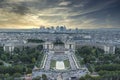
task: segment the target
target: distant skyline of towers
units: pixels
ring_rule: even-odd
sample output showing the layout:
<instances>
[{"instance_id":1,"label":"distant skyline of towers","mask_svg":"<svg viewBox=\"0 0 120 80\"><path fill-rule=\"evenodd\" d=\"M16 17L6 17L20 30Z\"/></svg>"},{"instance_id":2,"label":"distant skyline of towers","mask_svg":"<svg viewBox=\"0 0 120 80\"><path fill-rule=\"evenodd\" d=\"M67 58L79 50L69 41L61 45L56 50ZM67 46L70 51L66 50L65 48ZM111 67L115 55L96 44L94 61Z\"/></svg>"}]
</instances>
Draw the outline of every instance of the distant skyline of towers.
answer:
<instances>
[{"instance_id":1,"label":"distant skyline of towers","mask_svg":"<svg viewBox=\"0 0 120 80\"><path fill-rule=\"evenodd\" d=\"M45 30L50 31L50 30L53 31L60 31L73 30L78 30L78 28L73 29L69 28L68 28L64 25L60 25L62 26L52 26L48 27L44 26L40 26L39 29L42 31L47 31Z\"/></svg>"}]
</instances>

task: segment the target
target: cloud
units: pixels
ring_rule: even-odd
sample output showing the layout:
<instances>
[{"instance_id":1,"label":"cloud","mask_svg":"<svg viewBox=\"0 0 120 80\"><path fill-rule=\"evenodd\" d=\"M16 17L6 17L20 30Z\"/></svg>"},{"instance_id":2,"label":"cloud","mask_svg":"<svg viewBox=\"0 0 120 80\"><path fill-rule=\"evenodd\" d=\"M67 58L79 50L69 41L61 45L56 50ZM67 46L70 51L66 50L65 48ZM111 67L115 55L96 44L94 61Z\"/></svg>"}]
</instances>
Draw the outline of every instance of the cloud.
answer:
<instances>
[{"instance_id":1,"label":"cloud","mask_svg":"<svg viewBox=\"0 0 120 80\"><path fill-rule=\"evenodd\" d=\"M25 6L21 5L14 5L11 10L11 12L17 13L18 14L25 15L26 13L30 13L29 8Z\"/></svg>"},{"instance_id":2,"label":"cloud","mask_svg":"<svg viewBox=\"0 0 120 80\"><path fill-rule=\"evenodd\" d=\"M57 5L62 6L67 6L72 3L69 1L64 1L62 2L61 2Z\"/></svg>"},{"instance_id":3,"label":"cloud","mask_svg":"<svg viewBox=\"0 0 120 80\"><path fill-rule=\"evenodd\" d=\"M39 25L50 26L65 25L69 27L76 28L74 27L83 28L97 28L102 26L102 27L107 25L107 19L111 22L113 23L109 24L110 28L116 22L112 20L112 19L117 20L119 20L118 17L113 17L115 18L110 19L109 17L106 19L106 15L111 12L109 12L109 11L118 0L97 0L0 0L0 27L3 26L7 26L5 27L13 26L15 29L15 26L24 26L20 28L22 28L26 26L26 28L30 27L39 27ZM116 23L117 27L119 23ZM113 12L110 13L113 14ZM119 13L118 11L117 13Z\"/></svg>"},{"instance_id":4,"label":"cloud","mask_svg":"<svg viewBox=\"0 0 120 80\"><path fill-rule=\"evenodd\" d=\"M35 0L5 0L9 2L9 3L13 3L24 2L37 1Z\"/></svg>"}]
</instances>

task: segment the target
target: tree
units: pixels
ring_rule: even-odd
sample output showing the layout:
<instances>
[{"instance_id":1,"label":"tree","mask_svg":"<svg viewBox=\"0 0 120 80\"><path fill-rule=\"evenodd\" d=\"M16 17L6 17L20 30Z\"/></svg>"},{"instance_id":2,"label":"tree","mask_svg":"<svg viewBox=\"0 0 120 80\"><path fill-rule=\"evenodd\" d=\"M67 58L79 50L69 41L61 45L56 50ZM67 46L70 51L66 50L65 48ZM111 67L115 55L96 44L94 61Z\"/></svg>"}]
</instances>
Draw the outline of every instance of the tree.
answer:
<instances>
[{"instance_id":1,"label":"tree","mask_svg":"<svg viewBox=\"0 0 120 80\"><path fill-rule=\"evenodd\" d=\"M115 54L120 54L120 48L115 48Z\"/></svg>"},{"instance_id":2,"label":"tree","mask_svg":"<svg viewBox=\"0 0 120 80\"><path fill-rule=\"evenodd\" d=\"M83 77L82 77L78 80L87 80Z\"/></svg>"},{"instance_id":3,"label":"tree","mask_svg":"<svg viewBox=\"0 0 120 80\"><path fill-rule=\"evenodd\" d=\"M30 43L41 43L45 42L45 41L38 39L28 39L27 41Z\"/></svg>"},{"instance_id":4,"label":"tree","mask_svg":"<svg viewBox=\"0 0 120 80\"><path fill-rule=\"evenodd\" d=\"M33 78L33 80L40 80L42 78L39 76L35 77L37 78Z\"/></svg>"},{"instance_id":5,"label":"tree","mask_svg":"<svg viewBox=\"0 0 120 80\"><path fill-rule=\"evenodd\" d=\"M42 78L43 80L47 80L47 76L44 74L42 74Z\"/></svg>"},{"instance_id":6,"label":"tree","mask_svg":"<svg viewBox=\"0 0 120 80\"><path fill-rule=\"evenodd\" d=\"M1 61L0 60L0 65L4 65L5 64Z\"/></svg>"},{"instance_id":7,"label":"tree","mask_svg":"<svg viewBox=\"0 0 120 80\"><path fill-rule=\"evenodd\" d=\"M4 79L2 78L4 78L4 74L3 73L1 74L0 72L0 78Z\"/></svg>"},{"instance_id":8,"label":"tree","mask_svg":"<svg viewBox=\"0 0 120 80\"><path fill-rule=\"evenodd\" d=\"M36 59L34 58L32 58L32 63L35 63L36 61Z\"/></svg>"},{"instance_id":9,"label":"tree","mask_svg":"<svg viewBox=\"0 0 120 80\"><path fill-rule=\"evenodd\" d=\"M1 57L2 60L7 61L7 56L4 54L2 54Z\"/></svg>"},{"instance_id":10,"label":"tree","mask_svg":"<svg viewBox=\"0 0 120 80\"><path fill-rule=\"evenodd\" d=\"M17 53L17 55L20 51L20 49L16 47L14 49L14 53Z\"/></svg>"},{"instance_id":11,"label":"tree","mask_svg":"<svg viewBox=\"0 0 120 80\"><path fill-rule=\"evenodd\" d=\"M5 79L6 78L10 76L9 73L6 73L5 75Z\"/></svg>"},{"instance_id":12,"label":"tree","mask_svg":"<svg viewBox=\"0 0 120 80\"><path fill-rule=\"evenodd\" d=\"M21 77L21 73L14 73L14 75L12 76L17 77Z\"/></svg>"},{"instance_id":13,"label":"tree","mask_svg":"<svg viewBox=\"0 0 120 80\"><path fill-rule=\"evenodd\" d=\"M2 48L0 45L0 54L4 54L3 46Z\"/></svg>"},{"instance_id":14,"label":"tree","mask_svg":"<svg viewBox=\"0 0 120 80\"><path fill-rule=\"evenodd\" d=\"M43 49L43 45L39 45L35 48L37 48L37 50L41 51Z\"/></svg>"},{"instance_id":15,"label":"tree","mask_svg":"<svg viewBox=\"0 0 120 80\"><path fill-rule=\"evenodd\" d=\"M13 55L12 57L14 62L16 63L20 61L18 55Z\"/></svg>"}]
</instances>

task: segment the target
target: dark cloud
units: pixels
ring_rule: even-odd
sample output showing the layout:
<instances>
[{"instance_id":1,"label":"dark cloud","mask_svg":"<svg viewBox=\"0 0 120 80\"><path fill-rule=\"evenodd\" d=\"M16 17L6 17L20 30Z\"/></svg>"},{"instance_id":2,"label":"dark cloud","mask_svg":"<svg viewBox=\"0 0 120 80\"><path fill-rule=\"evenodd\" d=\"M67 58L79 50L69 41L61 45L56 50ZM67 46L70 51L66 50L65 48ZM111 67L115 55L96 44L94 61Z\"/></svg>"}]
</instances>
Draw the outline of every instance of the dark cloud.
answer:
<instances>
[{"instance_id":1,"label":"dark cloud","mask_svg":"<svg viewBox=\"0 0 120 80\"><path fill-rule=\"evenodd\" d=\"M8 5L6 2L6 0L0 0L0 8L4 8L7 4Z\"/></svg>"},{"instance_id":2,"label":"dark cloud","mask_svg":"<svg viewBox=\"0 0 120 80\"><path fill-rule=\"evenodd\" d=\"M28 13L30 13L30 11L28 7L21 5L14 5L11 10L11 12L18 13L16 14L24 15Z\"/></svg>"},{"instance_id":3,"label":"dark cloud","mask_svg":"<svg viewBox=\"0 0 120 80\"><path fill-rule=\"evenodd\" d=\"M7 1L5 0L0 0L0 3Z\"/></svg>"},{"instance_id":4,"label":"dark cloud","mask_svg":"<svg viewBox=\"0 0 120 80\"><path fill-rule=\"evenodd\" d=\"M22 4L23 3L13 3L9 2L6 0L0 0L0 8L6 10L10 11L8 12L13 12L21 15L25 15L25 14L30 12L28 7L27 6Z\"/></svg>"}]
</instances>

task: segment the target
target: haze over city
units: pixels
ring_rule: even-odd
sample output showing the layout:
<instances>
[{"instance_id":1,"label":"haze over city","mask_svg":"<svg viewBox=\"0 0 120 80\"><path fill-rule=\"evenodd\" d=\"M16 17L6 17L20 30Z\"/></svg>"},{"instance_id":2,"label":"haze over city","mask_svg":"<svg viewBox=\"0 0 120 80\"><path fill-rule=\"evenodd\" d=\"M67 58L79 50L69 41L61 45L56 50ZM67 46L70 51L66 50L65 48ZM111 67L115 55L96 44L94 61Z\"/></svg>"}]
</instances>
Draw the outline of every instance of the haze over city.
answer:
<instances>
[{"instance_id":1,"label":"haze over city","mask_svg":"<svg viewBox=\"0 0 120 80\"><path fill-rule=\"evenodd\" d=\"M4 29L2 28L9 29L22 29L35 28L39 28L40 26L44 26L48 27L53 26L64 25L68 27L66 28L76 28L85 29L104 28L119 28L120 23L120 1L118 0L0 0L0 29Z\"/></svg>"}]
</instances>

